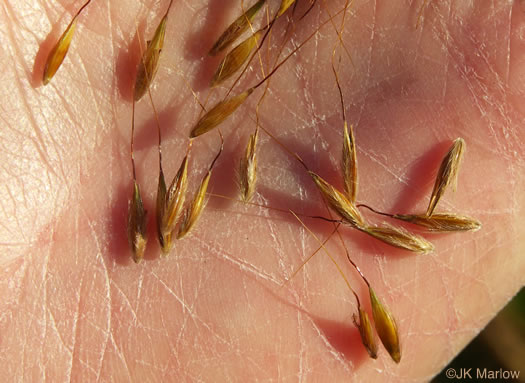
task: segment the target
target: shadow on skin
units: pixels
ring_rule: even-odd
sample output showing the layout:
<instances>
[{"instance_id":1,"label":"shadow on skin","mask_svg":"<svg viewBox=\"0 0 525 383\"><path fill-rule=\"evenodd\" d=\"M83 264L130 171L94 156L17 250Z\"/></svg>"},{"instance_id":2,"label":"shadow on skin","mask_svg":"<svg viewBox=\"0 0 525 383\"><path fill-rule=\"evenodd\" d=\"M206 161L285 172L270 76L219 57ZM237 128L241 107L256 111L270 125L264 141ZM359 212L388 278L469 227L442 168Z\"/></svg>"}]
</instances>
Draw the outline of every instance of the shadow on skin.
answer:
<instances>
[{"instance_id":1,"label":"shadow on skin","mask_svg":"<svg viewBox=\"0 0 525 383\"><path fill-rule=\"evenodd\" d=\"M145 35L145 23L143 20L137 27L132 39L123 41L117 57L116 66L117 88L123 100L131 103L133 99L134 83L139 62L141 58L141 43L142 45L142 49L145 49L146 42L139 43L139 36L143 39Z\"/></svg>"},{"instance_id":2,"label":"shadow on skin","mask_svg":"<svg viewBox=\"0 0 525 383\"><path fill-rule=\"evenodd\" d=\"M110 211L110 221L108 229L109 237L108 241L109 245L109 257L114 260L118 265L128 265L132 263L131 252L128 241L126 228L127 230L128 201L130 200L133 188L133 185L130 181L129 185L125 186L122 183L118 188L116 194L116 200L113 201Z\"/></svg>"},{"instance_id":3,"label":"shadow on skin","mask_svg":"<svg viewBox=\"0 0 525 383\"><path fill-rule=\"evenodd\" d=\"M138 126L136 121L135 129L135 149L137 152L154 148L157 152L158 138L158 129L157 120L154 115L150 100L147 92L140 102L146 105L141 106L149 109L147 113L151 116L146 122ZM158 109L155 99L155 93L152 91L152 97L156 108L161 129L163 143L174 135L177 128L177 123L181 105L169 106L162 110ZM163 161L174 161L170 153L163 153ZM136 118L137 119L139 111L136 104L135 108ZM186 144L181 151L186 152ZM130 127L131 125L131 114L130 116ZM181 161L183 156L180 157Z\"/></svg>"},{"instance_id":4,"label":"shadow on skin","mask_svg":"<svg viewBox=\"0 0 525 383\"><path fill-rule=\"evenodd\" d=\"M392 208L392 213L420 213L414 210L414 206L423 199L428 204L435 178L442 160L450 147L451 141L445 141L435 145L423 155L419 157L414 161L408 174L408 184L395 202Z\"/></svg>"},{"instance_id":5,"label":"shadow on skin","mask_svg":"<svg viewBox=\"0 0 525 383\"><path fill-rule=\"evenodd\" d=\"M262 288L279 302L296 310L309 317L317 328L323 335L328 343L346 360L353 363L356 371L362 363L369 358L366 350L362 344L359 332L357 328L351 324L343 323L314 315L279 295L275 292L259 281L255 280L256 283L260 283Z\"/></svg>"}]
</instances>

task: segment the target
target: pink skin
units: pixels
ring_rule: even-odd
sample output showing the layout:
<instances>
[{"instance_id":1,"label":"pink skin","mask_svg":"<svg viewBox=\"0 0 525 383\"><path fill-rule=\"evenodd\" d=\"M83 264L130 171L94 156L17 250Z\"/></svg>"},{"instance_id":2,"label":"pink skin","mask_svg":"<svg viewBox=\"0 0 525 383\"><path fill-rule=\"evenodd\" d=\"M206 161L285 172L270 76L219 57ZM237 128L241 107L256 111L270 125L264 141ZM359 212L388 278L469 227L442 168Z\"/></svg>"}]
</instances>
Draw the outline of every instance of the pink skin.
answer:
<instances>
[{"instance_id":1,"label":"pink skin","mask_svg":"<svg viewBox=\"0 0 525 383\"><path fill-rule=\"evenodd\" d=\"M0 8L1 74L0 131L0 201L4 219L0 233L0 381L256 381L425 381L434 375L473 338L524 283L525 127L523 96L525 89L525 15L518 2L430 2L419 30L414 29L421 1L354 1L343 38L355 65L343 53L340 70L349 123L355 124L359 166L359 200L384 211L404 213L425 211L438 164L453 139L461 135L468 145L455 194L449 189L437 209L471 215L484 223L479 232L427 236L437 247L431 255L416 255L397 250L347 228L341 231L351 255L398 320L403 357L396 366L381 346L378 360L369 360L351 320L357 304L327 256L319 253L287 286L280 286L318 244L290 215L212 197L197 227L189 237L177 242L169 258L160 258L154 224L154 203L158 171L155 122L147 96L137 104L137 175L150 216L147 258L140 266L131 261L125 234L127 203L132 191L129 151L132 81L139 48L136 27L143 37L152 34L166 6L155 1L93 1L82 16L68 56L49 85L40 86L45 57L81 1L5 1ZM329 24L272 78L270 92L261 107L261 124L302 156L312 170L341 187L339 163L342 134L341 110L329 61L336 34ZM240 13L238 0L175 1L168 22L166 43L152 92L164 131L164 169L167 178L173 177L185 152L189 131L200 113L187 84L204 100L217 58L202 57L223 28ZM261 131L259 146L259 182L255 202L309 214L327 214L319 195L304 169ZM212 177L211 190L236 198L235 172L250 133L260 88L221 128L227 142ZM216 131L195 140L191 154L189 191L192 195L220 144ZM334 237L328 247L369 309L366 289L346 260L340 242ZM302 41L326 16L317 3L308 17L295 28L294 42ZM325 239L333 227L328 223L306 218L306 224ZM284 18L277 26L272 44L277 44L284 27ZM331 12L341 9L343 1L331 1ZM379 223L384 219L366 212L367 218ZM236 93L256 80L252 77Z\"/></svg>"}]
</instances>

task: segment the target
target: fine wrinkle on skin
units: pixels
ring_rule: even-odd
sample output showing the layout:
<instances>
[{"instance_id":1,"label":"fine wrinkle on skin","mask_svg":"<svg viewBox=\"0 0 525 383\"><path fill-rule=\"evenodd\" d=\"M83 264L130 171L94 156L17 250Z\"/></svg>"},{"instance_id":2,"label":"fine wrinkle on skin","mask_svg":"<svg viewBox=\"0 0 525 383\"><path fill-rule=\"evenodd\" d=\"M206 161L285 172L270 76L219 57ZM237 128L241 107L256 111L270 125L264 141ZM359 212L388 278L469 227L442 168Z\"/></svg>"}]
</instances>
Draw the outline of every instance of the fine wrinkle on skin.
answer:
<instances>
[{"instance_id":1,"label":"fine wrinkle on skin","mask_svg":"<svg viewBox=\"0 0 525 383\"><path fill-rule=\"evenodd\" d=\"M246 261L244 261L240 258L235 257L227 252L227 249L223 247L216 243L216 247L210 247L208 243L201 241L203 240L198 239L198 245L205 250L214 256L223 261L231 265L236 269L242 272L252 274L256 279L260 279L269 281L278 287L282 282L272 273L268 273L263 269L256 265Z\"/></svg>"},{"instance_id":2,"label":"fine wrinkle on skin","mask_svg":"<svg viewBox=\"0 0 525 383\"><path fill-rule=\"evenodd\" d=\"M105 358L109 342L112 335L112 316L111 312L113 304L111 289L111 281L109 271L103 256L102 248L92 221L88 217L88 222L93 242L95 243L97 251L96 257L103 270L105 285L105 293L104 300L106 304L106 328L101 328L101 331L104 332L105 336L103 348L98 364L97 373L97 381L100 380L100 376L103 366L104 358Z\"/></svg>"},{"instance_id":3,"label":"fine wrinkle on skin","mask_svg":"<svg viewBox=\"0 0 525 383\"><path fill-rule=\"evenodd\" d=\"M184 310L185 316L189 315L196 325L200 324L205 328L217 339L221 341L221 343L228 344L228 342L212 329L205 319L200 317L193 309L192 306L185 301L162 279L154 272L151 272L150 275L154 277L164 288L168 293L171 296L179 303Z\"/></svg>"}]
</instances>

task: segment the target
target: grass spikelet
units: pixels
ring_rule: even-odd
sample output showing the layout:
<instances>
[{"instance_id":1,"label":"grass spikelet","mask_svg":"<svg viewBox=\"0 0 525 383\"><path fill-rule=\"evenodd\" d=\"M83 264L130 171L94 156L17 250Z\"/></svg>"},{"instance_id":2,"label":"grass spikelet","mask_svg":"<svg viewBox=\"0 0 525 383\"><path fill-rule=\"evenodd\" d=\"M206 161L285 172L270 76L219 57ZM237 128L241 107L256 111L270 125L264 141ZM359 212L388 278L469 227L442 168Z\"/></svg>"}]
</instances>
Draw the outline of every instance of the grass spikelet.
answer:
<instances>
[{"instance_id":1,"label":"grass spikelet","mask_svg":"<svg viewBox=\"0 0 525 383\"><path fill-rule=\"evenodd\" d=\"M353 125L350 125L350 130L345 120L343 131L343 141L342 164L344 187L346 194L351 202L355 203L357 194L358 183L357 162L355 141L353 129Z\"/></svg>"},{"instance_id":2,"label":"grass spikelet","mask_svg":"<svg viewBox=\"0 0 525 383\"><path fill-rule=\"evenodd\" d=\"M360 204L356 207L365 207L377 214L400 220L424 227L429 231L434 232L447 232L470 231L476 231L480 229L482 225L479 221L471 217L450 213L434 213L430 216L423 214L391 214L378 211L365 204Z\"/></svg>"},{"instance_id":3,"label":"grass spikelet","mask_svg":"<svg viewBox=\"0 0 525 383\"><path fill-rule=\"evenodd\" d=\"M315 173L308 171L314 182L317 186L323 197L331 208L341 216L345 222L357 228L361 229L365 227L365 221L356 207L347 197Z\"/></svg>"},{"instance_id":4,"label":"grass spikelet","mask_svg":"<svg viewBox=\"0 0 525 383\"><path fill-rule=\"evenodd\" d=\"M171 245L171 233L167 234L163 233L163 221L165 213L166 207L166 198L167 188L163 171L162 166L160 166L159 175L159 179L157 192L156 209L157 233L158 238L161 248L164 253L169 252Z\"/></svg>"},{"instance_id":5,"label":"grass spikelet","mask_svg":"<svg viewBox=\"0 0 525 383\"><path fill-rule=\"evenodd\" d=\"M189 151L191 147L191 140L188 148L188 152L184 158L175 177L174 178L168 190L163 193L165 193L164 204L163 208L157 208L158 213L163 215L157 218L160 223L159 236L159 241L161 245L163 253L167 255L171 249L172 243L172 234L175 228L183 207L187 188L187 179L188 157ZM159 177L159 187L160 193L158 193L157 206L161 204L160 199L162 194L161 177Z\"/></svg>"},{"instance_id":6,"label":"grass spikelet","mask_svg":"<svg viewBox=\"0 0 525 383\"><path fill-rule=\"evenodd\" d=\"M371 287L369 288L370 297L375 327L381 341L393 360L397 363L399 363L401 358L400 344L396 321L387 307L383 304L381 302Z\"/></svg>"},{"instance_id":7,"label":"grass spikelet","mask_svg":"<svg viewBox=\"0 0 525 383\"><path fill-rule=\"evenodd\" d=\"M400 214L396 214L392 215L393 218L401 220L420 226L424 227L430 231L437 232L478 231L481 227L481 223L475 219L467 216L464 216L451 213L435 213L430 216L423 214L406 215Z\"/></svg>"},{"instance_id":8,"label":"grass spikelet","mask_svg":"<svg viewBox=\"0 0 525 383\"><path fill-rule=\"evenodd\" d=\"M202 116L193 128L190 134L190 139L206 133L216 127L229 117L241 104L243 104L247 97L253 92L254 88L249 88L249 89L236 96L220 102Z\"/></svg>"},{"instance_id":9,"label":"grass spikelet","mask_svg":"<svg viewBox=\"0 0 525 383\"><path fill-rule=\"evenodd\" d=\"M229 78L238 71L250 56L262 34L262 31L257 31L238 45L226 55L219 65L211 81L210 86L214 87L220 84Z\"/></svg>"},{"instance_id":10,"label":"grass spikelet","mask_svg":"<svg viewBox=\"0 0 525 383\"><path fill-rule=\"evenodd\" d=\"M208 186L211 176L213 168L216 162L220 156L223 150L224 144L223 138L221 133L221 145L219 151L214 159L211 164L208 171L204 177L196 194L190 206L186 212L178 232L177 239L181 239L193 228L201 214L205 206L205 199Z\"/></svg>"},{"instance_id":11,"label":"grass spikelet","mask_svg":"<svg viewBox=\"0 0 525 383\"><path fill-rule=\"evenodd\" d=\"M455 191L455 185L457 181L457 176L459 167L465 148L465 141L461 138L457 138L453 143L449 151L443 159L437 174L435 183L431 195L429 205L426 212L427 216L431 216L433 213L436 206L450 183L453 183L453 188Z\"/></svg>"},{"instance_id":12,"label":"grass spikelet","mask_svg":"<svg viewBox=\"0 0 525 383\"><path fill-rule=\"evenodd\" d=\"M83 10L92 0L88 0L77 12L70 23L66 28L57 42L50 52L47 58L43 74L43 85L47 85L55 75L62 63L69 49L76 27L77 18Z\"/></svg>"},{"instance_id":13,"label":"grass spikelet","mask_svg":"<svg viewBox=\"0 0 525 383\"><path fill-rule=\"evenodd\" d=\"M147 234L146 230L147 222L147 213L144 209L139 187L136 181L134 181L134 188L132 198L129 203L127 231L129 244L132 251L132 257L135 263L140 263L143 258L147 242Z\"/></svg>"},{"instance_id":14,"label":"grass spikelet","mask_svg":"<svg viewBox=\"0 0 525 383\"><path fill-rule=\"evenodd\" d=\"M148 42L145 52L144 52L138 67L134 88L134 100L137 101L141 99L146 92L154 78L158 69L160 54L162 50L164 42L167 18L167 13L162 19L157 28L151 41Z\"/></svg>"},{"instance_id":15,"label":"grass spikelet","mask_svg":"<svg viewBox=\"0 0 525 383\"><path fill-rule=\"evenodd\" d=\"M359 323L355 314L353 315L353 319L354 325L358 328L361 338L362 342L370 357L377 360L378 345L368 314L365 310L358 306L359 318Z\"/></svg>"},{"instance_id":16,"label":"grass spikelet","mask_svg":"<svg viewBox=\"0 0 525 383\"><path fill-rule=\"evenodd\" d=\"M266 0L259 0L251 7L234 21L221 35L210 50L208 55L214 56L226 49L245 32L248 30L253 19L262 7L266 2Z\"/></svg>"},{"instance_id":17,"label":"grass spikelet","mask_svg":"<svg viewBox=\"0 0 525 383\"><path fill-rule=\"evenodd\" d=\"M422 254L426 254L434 250L434 246L423 238L419 236L412 234L401 228L397 228L389 226L368 226L360 230L392 246L406 250Z\"/></svg>"},{"instance_id":18,"label":"grass spikelet","mask_svg":"<svg viewBox=\"0 0 525 383\"><path fill-rule=\"evenodd\" d=\"M357 193L358 182L357 163L357 157L353 125L351 125L349 130L346 115L346 111L343 93L340 83L338 74L334 63L337 44L332 51L331 67L333 71L340 98L343 124L343 138L342 161L342 169L345 193L351 202L355 204ZM338 44L343 46L342 40L340 40ZM344 26L344 18L341 30L341 33Z\"/></svg>"},{"instance_id":19,"label":"grass spikelet","mask_svg":"<svg viewBox=\"0 0 525 383\"><path fill-rule=\"evenodd\" d=\"M279 17L283 15L290 7L292 5L295 3L295 0L282 0L280 6L280 7L277 13L277 17Z\"/></svg>"},{"instance_id":20,"label":"grass spikelet","mask_svg":"<svg viewBox=\"0 0 525 383\"><path fill-rule=\"evenodd\" d=\"M245 203L251 200L255 191L255 188L257 176L257 159L256 150L259 130L256 127L255 133L251 135L243 157L240 162L239 183L241 198Z\"/></svg>"}]
</instances>

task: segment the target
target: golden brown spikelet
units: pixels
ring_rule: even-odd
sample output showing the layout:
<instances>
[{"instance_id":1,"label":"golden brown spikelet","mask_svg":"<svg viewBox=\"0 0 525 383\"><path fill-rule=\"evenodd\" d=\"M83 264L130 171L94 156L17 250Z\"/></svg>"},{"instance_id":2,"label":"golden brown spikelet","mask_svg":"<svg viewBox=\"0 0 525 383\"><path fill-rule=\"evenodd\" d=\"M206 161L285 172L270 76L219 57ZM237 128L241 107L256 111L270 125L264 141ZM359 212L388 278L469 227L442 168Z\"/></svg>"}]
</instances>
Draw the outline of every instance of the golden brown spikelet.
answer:
<instances>
[{"instance_id":1,"label":"golden brown spikelet","mask_svg":"<svg viewBox=\"0 0 525 383\"><path fill-rule=\"evenodd\" d=\"M205 206L205 199L208 186L211 176L213 168L217 160L220 156L223 150L224 144L223 138L221 134L221 146L218 153L212 162L207 173L203 179L197 192L190 206L187 210L178 232L177 238L179 239L182 238L193 228L201 214Z\"/></svg>"},{"instance_id":2,"label":"golden brown spikelet","mask_svg":"<svg viewBox=\"0 0 525 383\"><path fill-rule=\"evenodd\" d=\"M359 316L359 324L355 314L353 316L353 321L355 325L358 329L361 337L362 342L370 357L376 360L377 356L378 346L377 342L368 314L365 310L358 306Z\"/></svg>"},{"instance_id":3,"label":"golden brown spikelet","mask_svg":"<svg viewBox=\"0 0 525 383\"><path fill-rule=\"evenodd\" d=\"M430 200L426 215L431 216L433 213L435 208L445 191L447 187L451 182L455 183L457 179L457 175L461 159L465 149L465 141L461 138L457 138L454 142L449 151L443 159L437 174L436 179L431 195Z\"/></svg>"},{"instance_id":4,"label":"golden brown spikelet","mask_svg":"<svg viewBox=\"0 0 525 383\"><path fill-rule=\"evenodd\" d=\"M218 103L201 118L192 129L190 134L190 138L196 137L208 132L219 125L233 113L246 99L249 95L253 92L254 88L249 88L249 89L236 96Z\"/></svg>"},{"instance_id":5,"label":"golden brown spikelet","mask_svg":"<svg viewBox=\"0 0 525 383\"><path fill-rule=\"evenodd\" d=\"M75 31L76 27L76 16L63 33L58 41L49 54L45 66L43 76L43 84L47 85L53 77L61 65L69 49L71 41Z\"/></svg>"},{"instance_id":6,"label":"golden brown spikelet","mask_svg":"<svg viewBox=\"0 0 525 383\"><path fill-rule=\"evenodd\" d=\"M253 34L238 45L226 55L219 65L211 81L210 86L213 87L219 85L229 78L239 70L249 57L251 53L257 45L257 43L261 36L262 32L260 31Z\"/></svg>"},{"instance_id":7,"label":"golden brown spikelet","mask_svg":"<svg viewBox=\"0 0 525 383\"><path fill-rule=\"evenodd\" d=\"M386 306L380 302L380 301L372 288L370 286L369 291L374 321L377 332L381 341L393 360L397 363L399 363L401 358L401 352L398 331L396 322L393 316Z\"/></svg>"},{"instance_id":8,"label":"golden brown spikelet","mask_svg":"<svg viewBox=\"0 0 525 383\"><path fill-rule=\"evenodd\" d=\"M200 216L205 205L205 198L209 182L211 175L211 171L208 171L203 179L197 192L195 195L190 207L188 209L185 214L177 235L177 239L183 238L193 227L197 221Z\"/></svg>"},{"instance_id":9,"label":"golden brown spikelet","mask_svg":"<svg viewBox=\"0 0 525 383\"><path fill-rule=\"evenodd\" d=\"M434 250L434 246L423 238L419 236L412 234L401 228L397 228L389 226L368 226L361 229L364 232L392 246L406 250L422 254L426 254Z\"/></svg>"},{"instance_id":10,"label":"golden brown spikelet","mask_svg":"<svg viewBox=\"0 0 525 383\"><path fill-rule=\"evenodd\" d=\"M254 134L250 135L249 141L245 151L244 157L240 161L239 183L241 198L244 202L249 202L254 195L257 176L257 159L256 150L259 130L257 128Z\"/></svg>"},{"instance_id":11,"label":"golden brown spikelet","mask_svg":"<svg viewBox=\"0 0 525 383\"><path fill-rule=\"evenodd\" d=\"M262 7L265 4L266 0L259 0L251 7L244 13L240 16L226 29L218 39L210 50L208 55L214 56L226 49L248 29L255 16Z\"/></svg>"},{"instance_id":12,"label":"golden brown spikelet","mask_svg":"<svg viewBox=\"0 0 525 383\"><path fill-rule=\"evenodd\" d=\"M157 233L158 238L161 248L165 252L169 252L171 245L171 235L169 235L169 238L165 238L163 231L163 221L165 213L166 205L166 197L167 189L164 174L161 166L159 173L159 179L157 192L156 209Z\"/></svg>"},{"instance_id":13,"label":"golden brown spikelet","mask_svg":"<svg viewBox=\"0 0 525 383\"><path fill-rule=\"evenodd\" d=\"M139 187L136 181L134 181L134 188L132 198L129 203L128 212L128 221L127 228L128 240L132 253L132 257L135 262L138 263L143 259L144 254L147 243L147 234L146 230L147 222L147 213L144 209Z\"/></svg>"},{"instance_id":14,"label":"golden brown spikelet","mask_svg":"<svg viewBox=\"0 0 525 383\"><path fill-rule=\"evenodd\" d=\"M143 54L137 70L137 73L134 88L134 100L136 101L140 100L146 92L154 78L158 69L159 59L163 46L164 42L167 18L167 13L162 19L158 26L152 39L147 45L146 50Z\"/></svg>"},{"instance_id":15,"label":"golden brown spikelet","mask_svg":"<svg viewBox=\"0 0 525 383\"><path fill-rule=\"evenodd\" d=\"M295 0L282 0L278 11L277 16L278 17L282 16L290 7L292 5L295 3Z\"/></svg>"},{"instance_id":16,"label":"golden brown spikelet","mask_svg":"<svg viewBox=\"0 0 525 383\"><path fill-rule=\"evenodd\" d=\"M400 214L395 214L391 217L424 227L430 231L441 232L473 231L481 229L481 223L475 219L467 216L464 216L451 213L433 213L430 217L425 214L406 215Z\"/></svg>"},{"instance_id":17,"label":"golden brown spikelet","mask_svg":"<svg viewBox=\"0 0 525 383\"><path fill-rule=\"evenodd\" d=\"M69 49L76 27L76 22L78 17L91 1L92 0L87 0L77 12L53 48L48 55L43 74L43 85L47 85L56 73L63 61Z\"/></svg>"},{"instance_id":18,"label":"golden brown spikelet","mask_svg":"<svg viewBox=\"0 0 525 383\"><path fill-rule=\"evenodd\" d=\"M342 217L345 222L357 228L362 228L365 226L365 222L361 214L352 202L343 194L319 176L313 172L309 171L309 173L322 195L325 199L330 207Z\"/></svg>"},{"instance_id":19,"label":"golden brown spikelet","mask_svg":"<svg viewBox=\"0 0 525 383\"><path fill-rule=\"evenodd\" d=\"M343 141L342 166L343 170L344 189L350 201L355 203L357 194L358 183L357 162L355 140L352 124L349 130L346 121L344 122Z\"/></svg>"},{"instance_id":20,"label":"golden brown spikelet","mask_svg":"<svg viewBox=\"0 0 525 383\"><path fill-rule=\"evenodd\" d=\"M166 192L163 173L159 178L159 185L157 199L157 210L158 234L163 254L167 255L171 249L172 245L172 235L183 207L187 186L188 153L184 158L174 179ZM165 194L164 205L162 208L162 194Z\"/></svg>"}]
</instances>

